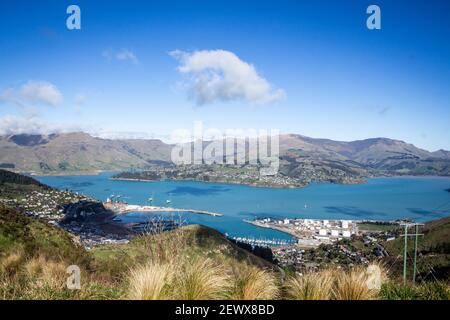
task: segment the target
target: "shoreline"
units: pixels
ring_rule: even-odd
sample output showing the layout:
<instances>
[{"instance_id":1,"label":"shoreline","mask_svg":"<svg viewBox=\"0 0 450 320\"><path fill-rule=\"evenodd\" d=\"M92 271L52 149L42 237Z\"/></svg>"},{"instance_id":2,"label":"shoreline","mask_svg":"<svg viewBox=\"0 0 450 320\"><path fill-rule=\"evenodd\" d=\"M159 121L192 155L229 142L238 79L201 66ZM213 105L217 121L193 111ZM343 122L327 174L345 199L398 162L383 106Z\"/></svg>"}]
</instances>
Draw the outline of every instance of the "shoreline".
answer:
<instances>
[{"instance_id":1,"label":"shoreline","mask_svg":"<svg viewBox=\"0 0 450 320\"><path fill-rule=\"evenodd\" d=\"M230 185L241 185L258 188L281 189L300 189L309 186L309 184L302 186L298 186L290 185L292 186L266 185L261 185L242 182L218 181L210 181L190 179L166 179L156 180L144 179L122 178L112 178L112 177L108 180L123 181L148 182L174 181L179 182L189 182L212 183Z\"/></svg>"},{"instance_id":2,"label":"shoreline","mask_svg":"<svg viewBox=\"0 0 450 320\"><path fill-rule=\"evenodd\" d=\"M260 222L258 219L254 220L243 219L244 222L257 227L262 228L275 230L283 233L289 235L294 238L299 246L304 247L312 247L320 245L322 242L318 239L313 238L309 239L302 237L302 235L297 233L296 229L284 227L281 227L275 224L267 224ZM386 225L399 226L401 221L391 220L387 221L379 220L357 220L337 219L343 221L350 221L358 226L364 224L371 224L378 225L376 224ZM356 228L356 233L362 232L362 233L370 231L371 232L381 232L383 231L378 231L362 229ZM320 221L324 219L304 219L307 220L311 220ZM334 219L325 219L326 220L334 221Z\"/></svg>"},{"instance_id":3,"label":"shoreline","mask_svg":"<svg viewBox=\"0 0 450 320\"><path fill-rule=\"evenodd\" d=\"M302 186L283 186L273 185L275 186L267 185L261 185L242 182L232 182L228 181L224 182L220 181L210 181L190 179L168 179L154 180L144 179L122 178L116 178L110 177L109 180L120 181L143 182L161 182L165 181L186 182L196 182L209 184L213 184L238 185L242 185L250 187L260 188L277 189L302 189L310 186L313 184L322 184L349 185L362 185L367 184L369 180L380 179L401 179L405 178L432 179L439 179L450 180L450 176L422 175L384 175L382 176L378 176L368 177L361 181L350 183L346 183L326 181L313 181ZM450 192L450 188L443 191Z\"/></svg>"},{"instance_id":4,"label":"shoreline","mask_svg":"<svg viewBox=\"0 0 450 320\"><path fill-rule=\"evenodd\" d=\"M279 189L300 189L305 188L313 184L318 183L342 185L354 185L367 184L370 179L379 179L392 178L396 179L409 178L421 178L425 179L429 178L438 179L450 179L450 176L440 175L399 175L385 174L387 175L382 175L366 177L360 181L350 182L317 181L312 181L303 185L263 185L252 183L247 183L244 181L229 182L231 181L210 181L191 179L161 179L157 180L126 178L115 178L111 176L107 179L116 181L157 182L165 181L186 182L215 183L229 185L241 185L258 188ZM114 170L96 170L94 171L64 172L46 173L42 173L26 171L12 171L14 172L38 177L65 176L75 176L73 177L82 176L97 176L106 173L119 173L122 171Z\"/></svg>"},{"instance_id":5,"label":"shoreline","mask_svg":"<svg viewBox=\"0 0 450 320\"><path fill-rule=\"evenodd\" d=\"M247 223L257 227L266 229L270 229L282 232L291 236L297 240L299 239L297 235L293 232L288 232L290 231L280 228L271 226L267 226L262 224L255 221L244 219L243 221Z\"/></svg>"},{"instance_id":6,"label":"shoreline","mask_svg":"<svg viewBox=\"0 0 450 320\"><path fill-rule=\"evenodd\" d=\"M111 173L119 172L121 171L101 170L94 170L92 171L82 171L64 172L44 173L38 172L22 171L18 171L15 173L26 174L27 174L34 177L35 176L39 177L40 176L46 177L49 176L97 176L101 174L110 172Z\"/></svg>"}]
</instances>

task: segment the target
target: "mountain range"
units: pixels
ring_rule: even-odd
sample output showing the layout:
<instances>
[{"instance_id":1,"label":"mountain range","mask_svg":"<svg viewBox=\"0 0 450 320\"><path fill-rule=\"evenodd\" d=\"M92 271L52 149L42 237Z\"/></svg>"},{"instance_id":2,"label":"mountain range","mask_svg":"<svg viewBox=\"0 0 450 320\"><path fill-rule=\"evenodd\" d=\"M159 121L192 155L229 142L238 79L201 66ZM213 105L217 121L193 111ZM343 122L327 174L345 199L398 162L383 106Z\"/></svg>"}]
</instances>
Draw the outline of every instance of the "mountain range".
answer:
<instances>
[{"instance_id":1,"label":"mountain range","mask_svg":"<svg viewBox=\"0 0 450 320\"><path fill-rule=\"evenodd\" d=\"M170 163L172 145L156 139L103 139L81 132L43 135L39 134L20 134L0 136L0 167L16 171L49 174L90 173L109 170L128 170L132 168L145 169L154 165ZM353 176L395 175L450 175L450 151L442 150L430 152L402 141L385 138L376 138L347 142L312 138L295 134L280 135L279 143L280 147L281 173L290 176L295 176L305 171L318 172L338 171Z\"/></svg>"}]
</instances>

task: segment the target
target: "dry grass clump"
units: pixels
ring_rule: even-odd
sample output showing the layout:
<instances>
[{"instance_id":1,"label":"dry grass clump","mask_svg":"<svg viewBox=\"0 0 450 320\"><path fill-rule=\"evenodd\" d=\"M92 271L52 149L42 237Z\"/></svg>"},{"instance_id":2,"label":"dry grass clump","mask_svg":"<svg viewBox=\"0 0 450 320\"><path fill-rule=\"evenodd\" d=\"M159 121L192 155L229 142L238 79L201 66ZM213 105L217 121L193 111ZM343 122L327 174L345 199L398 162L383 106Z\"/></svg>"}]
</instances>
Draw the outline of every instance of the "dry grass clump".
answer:
<instances>
[{"instance_id":1,"label":"dry grass clump","mask_svg":"<svg viewBox=\"0 0 450 320\"><path fill-rule=\"evenodd\" d=\"M355 268L347 272L339 272L337 275L333 292L334 294L334 299L339 300L369 300L374 299L377 295L377 289L371 289L369 285L369 275L365 268Z\"/></svg>"},{"instance_id":2,"label":"dry grass clump","mask_svg":"<svg viewBox=\"0 0 450 320\"><path fill-rule=\"evenodd\" d=\"M30 299L56 299L64 297L69 294L68 290L66 288L66 280L68 276L66 272L67 265L60 261L47 260L45 257L40 256L38 257L29 259L24 264L22 270L23 275L26 280L26 286L24 296Z\"/></svg>"},{"instance_id":3,"label":"dry grass clump","mask_svg":"<svg viewBox=\"0 0 450 320\"><path fill-rule=\"evenodd\" d=\"M61 290L65 288L66 282L68 275L66 272L67 266L65 263L45 259L45 258L41 256L36 258L33 258L26 262L24 266L25 273L28 279L32 282L34 286L38 288L42 288L46 287L57 290Z\"/></svg>"},{"instance_id":4,"label":"dry grass clump","mask_svg":"<svg viewBox=\"0 0 450 320\"><path fill-rule=\"evenodd\" d=\"M8 277L13 275L16 274L19 269L25 258L23 252L19 251L15 252L12 252L8 254L4 257L0 259L0 275Z\"/></svg>"},{"instance_id":5,"label":"dry grass clump","mask_svg":"<svg viewBox=\"0 0 450 320\"><path fill-rule=\"evenodd\" d=\"M128 276L128 280L129 286L127 296L129 299L140 300L159 300L168 298L168 287L173 278L173 271L169 264L164 264L150 263L138 267L131 270Z\"/></svg>"},{"instance_id":6,"label":"dry grass clump","mask_svg":"<svg viewBox=\"0 0 450 320\"><path fill-rule=\"evenodd\" d=\"M339 300L370 300L378 298L380 290L382 285L387 279L386 271L383 264L377 263L373 263L366 267L356 267L351 269L350 271L338 273L335 284L334 293L334 299Z\"/></svg>"},{"instance_id":7,"label":"dry grass clump","mask_svg":"<svg viewBox=\"0 0 450 320\"><path fill-rule=\"evenodd\" d=\"M0 276L0 299L66 299L76 296L75 292L71 291L66 288L66 280L68 276L66 273L66 264L61 261L50 260L42 256L33 257L25 259L23 255L15 253L2 258L0 263L3 271L10 270L8 273L2 273Z\"/></svg>"},{"instance_id":8,"label":"dry grass clump","mask_svg":"<svg viewBox=\"0 0 450 320\"><path fill-rule=\"evenodd\" d=\"M273 274L265 270L254 267L249 267L244 270L235 274L234 286L233 291L230 295L232 299L245 300L263 300L276 299L279 295L279 291L276 279Z\"/></svg>"},{"instance_id":9,"label":"dry grass clump","mask_svg":"<svg viewBox=\"0 0 450 320\"><path fill-rule=\"evenodd\" d=\"M188 260L180 260L176 263L163 263L155 262L132 269L127 277L128 281L128 288L126 297L132 299L156 300L163 299L196 300L209 299L218 299L226 297L229 287L230 279L226 271L220 266L214 264L210 259L190 261Z\"/></svg>"},{"instance_id":10,"label":"dry grass clump","mask_svg":"<svg viewBox=\"0 0 450 320\"><path fill-rule=\"evenodd\" d=\"M187 237L184 228L178 228L169 232L165 232L163 228L163 218L159 217L147 222L147 226L144 235L140 236L141 249L148 258L150 260L165 264L177 264L187 245ZM174 223L183 224L182 218L173 217Z\"/></svg>"},{"instance_id":11,"label":"dry grass clump","mask_svg":"<svg viewBox=\"0 0 450 320\"><path fill-rule=\"evenodd\" d=\"M328 300L332 298L333 294L333 288L335 276L335 272L328 270L317 272L313 272L302 275L298 275L288 280L286 287L287 287L287 292L288 298L298 300Z\"/></svg>"},{"instance_id":12,"label":"dry grass clump","mask_svg":"<svg viewBox=\"0 0 450 320\"><path fill-rule=\"evenodd\" d=\"M286 285L288 298L302 300L327 300L331 299L338 300L370 300L378 297L380 286L386 278L382 265L370 265L368 268L358 267L348 270L331 270L331 269L310 273L303 275L298 275L288 280Z\"/></svg>"},{"instance_id":13,"label":"dry grass clump","mask_svg":"<svg viewBox=\"0 0 450 320\"><path fill-rule=\"evenodd\" d=\"M173 285L173 296L175 299L186 300L209 300L225 298L230 287L231 280L227 272L222 266L214 264L211 259L206 259L204 260L186 261L177 273Z\"/></svg>"}]
</instances>

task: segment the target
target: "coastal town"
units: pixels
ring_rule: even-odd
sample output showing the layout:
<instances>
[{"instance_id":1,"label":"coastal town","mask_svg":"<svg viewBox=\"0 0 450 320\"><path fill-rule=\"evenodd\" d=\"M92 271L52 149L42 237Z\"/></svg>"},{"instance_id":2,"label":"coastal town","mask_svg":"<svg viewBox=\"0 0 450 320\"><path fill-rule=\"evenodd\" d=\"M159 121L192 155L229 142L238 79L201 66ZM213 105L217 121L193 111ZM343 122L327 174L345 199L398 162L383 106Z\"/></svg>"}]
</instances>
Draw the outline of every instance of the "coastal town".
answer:
<instances>
[{"instance_id":1,"label":"coastal town","mask_svg":"<svg viewBox=\"0 0 450 320\"><path fill-rule=\"evenodd\" d=\"M131 229L114 221L114 213L103 207L102 203L90 197L74 192L67 190L60 190L51 188L25 176L20 176L4 171L0 171L0 205L11 207L28 216L62 228L67 231L72 235L74 240L82 245L87 249L97 245L109 243L122 243L127 242L132 238L133 234Z\"/></svg>"},{"instance_id":2,"label":"coastal town","mask_svg":"<svg viewBox=\"0 0 450 320\"><path fill-rule=\"evenodd\" d=\"M207 164L185 164L175 165L169 162L159 162L144 169L139 170L125 171L115 175L111 179L122 180L153 181L166 180L187 180L237 184L241 184L258 187L285 188L299 188L304 187L314 182L329 182L343 184L357 184L365 182L365 178L369 177L373 174L370 170L362 171L358 168L353 168L344 171L341 166L333 162L326 162L316 163L306 158L301 157L302 161L297 161L298 155L289 154L280 158L279 169L276 174L270 175L261 174L265 167L259 164L252 164L248 163L242 164L217 163Z\"/></svg>"},{"instance_id":3,"label":"coastal town","mask_svg":"<svg viewBox=\"0 0 450 320\"><path fill-rule=\"evenodd\" d=\"M68 191L64 191L48 188L42 188L38 190L34 190L24 194L20 197L10 198L11 197L0 198L0 203L3 204L15 207L29 216L46 220L51 224L55 224L60 221L65 217L64 209L62 204L67 204L82 201L94 201L94 199Z\"/></svg>"},{"instance_id":4,"label":"coastal town","mask_svg":"<svg viewBox=\"0 0 450 320\"><path fill-rule=\"evenodd\" d=\"M353 235L358 233L358 228L357 223L351 220L333 220L301 219L277 219L266 218L247 221L247 222L260 227L270 228L287 233L293 236L297 239L297 244L302 247L315 247L323 243L330 243L336 240L344 238L349 238Z\"/></svg>"},{"instance_id":5,"label":"coastal town","mask_svg":"<svg viewBox=\"0 0 450 320\"><path fill-rule=\"evenodd\" d=\"M293 236L295 240L289 243L271 246L274 259L281 267L292 267L297 270L315 269L328 264L344 265L367 264L371 259L389 256L382 244L396 239L395 229L400 225L400 221L386 222L373 221L300 219L285 219L262 218L247 222L259 227L270 228L287 233ZM371 230L366 230L369 225Z\"/></svg>"},{"instance_id":6,"label":"coastal town","mask_svg":"<svg viewBox=\"0 0 450 320\"><path fill-rule=\"evenodd\" d=\"M276 175L266 176L260 174L260 167L249 165L216 165L195 165L163 166L154 167L150 170L131 172L123 172L116 175L111 179L124 180L155 181L168 179L173 180L189 180L238 184L242 184L261 187L273 187L282 188L303 187L306 185L302 180L277 173Z\"/></svg>"}]
</instances>

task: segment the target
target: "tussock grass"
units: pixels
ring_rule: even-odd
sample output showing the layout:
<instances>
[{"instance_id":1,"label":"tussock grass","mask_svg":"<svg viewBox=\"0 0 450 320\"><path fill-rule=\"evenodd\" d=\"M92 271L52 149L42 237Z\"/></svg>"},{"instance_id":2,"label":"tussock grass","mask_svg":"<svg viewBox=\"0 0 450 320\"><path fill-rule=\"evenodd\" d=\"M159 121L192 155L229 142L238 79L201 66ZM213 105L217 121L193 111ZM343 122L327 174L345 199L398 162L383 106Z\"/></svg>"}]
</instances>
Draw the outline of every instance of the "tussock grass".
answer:
<instances>
[{"instance_id":1,"label":"tussock grass","mask_svg":"<svg viewBox=\"0 0 450 320\"><path fill-rule=\"evenodd\" d=\"M179 228L166 233L162 228L161 222L158 218L153 221L148 221L148 233L139 237L137 241L141 244L140 249L149 260L165 264L176 264L182 255L187 245L187 234L184 228ZM177 223L183 224L181 220Z\"/></svg>"},{"instance_id":2,"label":"tussock grass","mask_svg":"<svg viewBox=\"0 0 450 320\"><path fill-rule=\"evenodd\" d=\"M273 274L263 269L259 269L254 267L249 267L241 271L235 270L234 286L230 298L238 300L263 300L276 299L279 295L279 288L276 279Z\"/></svg>"},{"instance_id":3,"label":"tussock grass","mask_svg":"<svg viewBox=\"0 0 450 320\"><path fill-rule=\"evenodd\" d=\"M191 261L187 260L177 272L172 288L173 298L183 300L209 300L225 298L230 287L230 278L223 266L214 264L211 259L206 259L204 260L197 260Z\"/></svg>"},{"instance_id":4,"label":"tussock grass","mask_svg":"<svg viewBox=\"0 0 450 320\"><path fill-rule=\"evenodd\" d=\"M21 250L16 252L11 252L7 254L4 258L0 259L0 273L3 277L7 277L12 276L17 273L17 271L23 262L25 258L24 254Z\"/></svg>"},{"instance_id":5,"label":"tussock grass","mask_svg":"<svg viewBox=\"0 0 450 320\"><path fill-rule=\"evenodd\" d=\"M60 290L64 289L66 284L66 280L68 276L66 272L67 265L65 263L48 260L40 255L39 257L30 259L25 263L24 267L25 273L34 288L49 288L53 290Z\"/></svg>"},{"instance_id":6,"label":"tussock grass","mask_svg":"<svg viewBox=\"0 0 450 320\"><path fill-rule=\"evenodd\" d=\"M128 289L125 297L131 299L153 300L168 299L191 300L207 300L225 298L229 288L230 279L225 269L221 266L214 264L211 259L193 261L181 259L176 263L162 263L154 262L131 269L128 275Z\"/></svg>"},{"instance_id":7,"label":"tussock grass","mask_svg":"<svg viewBox=\"0 0 450 320\"><path fill-rule=\"evenodd\" d=\"M308 273L303 275L297 275L288 280L286 284L287 299L306 300L369 300L377 298L379 293L380 287L386 278L383 266L379 264L374 264L367 267L355 267L350 270L342 270L328 269L321 271Z\"/></svg>"},{"instance_id":8,"label":"tussock grass","mask_svg":"<svg viewBox=\"0 0 450 320\"><path fill-rule=\"evenodd\" d=\"M324 271L308 273L304 275L297 275L288 280L286 285L287 289L287 295L289 299L300 300L327 300L331 299L333 295L334 277L336 272L329 270Z\"/></svg>"},{"instance_id":9,"label":"tussock grass","mask_svg":"<svg viewBox=\"0 0 450 320\"><path fill-rule=\"evenodd\" d=\"M333 290L333 298L337 300L368 300L375 299L378 294L378 290L369 286L369 275L366 268L356 267L351 270L346 272L341 272L337 273Z\"/></svg>"},{"instance_id":10,"label":"tussock grass","mask_svg":"<svg viewBox=\"0 0 450 320\"><path fill-rule=\"evenodd\" d=\"M65 290L66 270L66 265L62 262L58 261L48 260L41 256L34 258L25 259L21 254L11 254L2 260L1 264L10 268L14 268L14 273L3 273L0 280L0 296L4 299L56 299L67 298L71 295Z\"/></svg>"},{"instance_id":11,"label":"tussock grass","mask_svg":"<svg viewBox=\"0 0 450 320\"><path fill-rule=\"evenodd\" d=\"M173 270L169 264L148 263L150 264L143 265L133 269L129 272L128 279L129 287L127 295L127 298L135 300L159 300L168 298L168 287L173 278Z\"/></svg>"}]
</instances>

